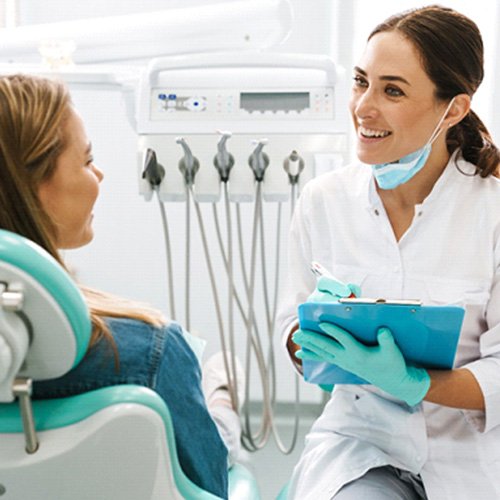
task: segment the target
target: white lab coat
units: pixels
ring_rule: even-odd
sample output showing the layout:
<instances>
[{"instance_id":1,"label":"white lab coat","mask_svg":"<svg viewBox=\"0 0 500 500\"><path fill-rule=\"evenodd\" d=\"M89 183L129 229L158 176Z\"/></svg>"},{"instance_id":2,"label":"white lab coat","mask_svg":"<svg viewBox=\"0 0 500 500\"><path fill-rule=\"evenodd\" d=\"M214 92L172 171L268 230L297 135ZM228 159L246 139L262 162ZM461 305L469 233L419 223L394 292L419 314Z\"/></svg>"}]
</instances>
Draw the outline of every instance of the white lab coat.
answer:
<instances>
[{"instance_id":1,"label":"white lab coat","mask_svg":"<svg viewBox=\"0 0 500 500\"><path fill-rule=\"evenodd\" d=\"M290 486L290 498L322 500L331 498L344 484L362 475L371 468L388 464L420 474L430 500L495 500L500 498L500 185L499 179L464 175L458 171L453 157L424 203L415 207L413 223L398 243L375 187L370 167L359 163L317 177L304 186L292 223L289 248L289 282L280 307L277 323L285 338L296 319L296 305L304 302L315 286L315 280L309 269L311 260L318 261L341 280L361 285L363 297L420 299L426 304L460 303L467 308L454 366L468 368L475 376L484 394L486 412L453 409L425 402L412 409L372 386L336 386L329 402L306 438L305 449L294 471ZM474 167L462 159L455 162L462 171L473 173Z\"/></svg>"}]
</instances>

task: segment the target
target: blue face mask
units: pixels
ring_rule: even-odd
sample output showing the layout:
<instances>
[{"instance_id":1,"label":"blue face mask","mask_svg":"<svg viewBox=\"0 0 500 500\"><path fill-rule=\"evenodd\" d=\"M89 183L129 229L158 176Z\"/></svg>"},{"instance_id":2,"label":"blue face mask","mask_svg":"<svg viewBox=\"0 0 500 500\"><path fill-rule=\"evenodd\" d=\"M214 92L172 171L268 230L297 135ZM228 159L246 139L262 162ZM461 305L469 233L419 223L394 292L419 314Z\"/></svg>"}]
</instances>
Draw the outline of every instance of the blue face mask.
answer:
<instances>
[{"instance_id":1,"label":"blue face mask","mask_svg":"<svg viewBox=\"0 0 500 500\"><path fill-rule=\"evenodd\" d=\"M448 112L455 98L453 98L450 102L442 117L436 127L427 143L421 148L416 151L409 154L394 162L372 165L372 170L378 185L382 189L387 190L392 189L408 181L422 169L426 163L431 151L432 145L441 132L440 127Z\"/></svg>"}]
</instances>

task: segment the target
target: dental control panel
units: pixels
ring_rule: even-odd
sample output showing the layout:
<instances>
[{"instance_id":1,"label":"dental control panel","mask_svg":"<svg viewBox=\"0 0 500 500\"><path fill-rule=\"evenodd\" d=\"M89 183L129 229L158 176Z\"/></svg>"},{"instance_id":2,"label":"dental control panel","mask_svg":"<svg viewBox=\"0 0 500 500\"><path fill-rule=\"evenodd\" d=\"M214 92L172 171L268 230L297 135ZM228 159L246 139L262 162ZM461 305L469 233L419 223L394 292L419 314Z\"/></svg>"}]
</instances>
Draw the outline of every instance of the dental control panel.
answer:
<instances>
[{"instance_id":1,"label":"dental control panel","mask_svg":"<svg viewBox=\"0 0 500 500\"><path fill-rule=\"evenodd\" d=\"M285 120L334 119L334 101L333 88L303 89L286 90L270 89L256 91L228 89L186 89L166 87L162 88L153 88L151 94L151 107L150 111L152 120L193 120L192 113L203 114L205 119L258 120Z\"/></svg>"},{"instance_id":2,"label":"dental control panel","mask_svg":"<svg viewBox=\"0 0 500 500\"><path fill-rule=\"evenodd\" d=\"M230 130L234 133L338 133L345 134L345 119L335 105L339 99L336 93L337 69L334 63L325 56L261 53L226 53L222 54L199 54L157 59L151 62L141 80L138 94L136 128L139 134L169 134L213 133L216 129Z\"/></svg>"}]
</instances>

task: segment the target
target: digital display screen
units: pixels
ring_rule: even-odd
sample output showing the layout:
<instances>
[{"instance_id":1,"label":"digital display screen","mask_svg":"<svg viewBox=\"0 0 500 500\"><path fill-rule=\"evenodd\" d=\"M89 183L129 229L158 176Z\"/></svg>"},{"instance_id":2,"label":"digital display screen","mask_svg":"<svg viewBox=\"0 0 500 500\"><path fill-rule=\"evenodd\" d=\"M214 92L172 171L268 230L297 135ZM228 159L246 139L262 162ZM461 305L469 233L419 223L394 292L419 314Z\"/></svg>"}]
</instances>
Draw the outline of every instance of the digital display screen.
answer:
<instances>
[{"instance_id":1,"label":"digital display screen","mask_svg":"<svg viewBox=\"0 0 500 500\"><path fill-rule=\"evenodd\" d=\"M249 112L262 112L269 111L273 112L284 111L294 111L298 112L310 108L310 97L308 92L264 92L254 93L244 92L240 94L240 108Z\"/></svg>"}]
</instances>

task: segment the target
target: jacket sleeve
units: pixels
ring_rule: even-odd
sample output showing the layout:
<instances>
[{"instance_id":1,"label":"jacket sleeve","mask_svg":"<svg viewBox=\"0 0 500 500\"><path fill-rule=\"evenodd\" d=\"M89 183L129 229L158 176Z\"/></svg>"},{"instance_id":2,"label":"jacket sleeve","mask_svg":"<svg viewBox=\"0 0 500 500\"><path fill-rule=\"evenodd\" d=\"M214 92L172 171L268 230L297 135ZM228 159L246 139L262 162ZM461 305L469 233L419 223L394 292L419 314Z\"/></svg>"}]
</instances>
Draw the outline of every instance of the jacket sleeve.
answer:
<instances>
[{"instance_id":1,"label":"jacket sleeve","mask_svg":"<svg viewBox=\"0 0 500 500\"><path fill-rule=\"evenodd\" d=\"M500 424L500 238L498 238L495 250L495 258L496 272L486 310L486 322L489 329L480 336L480 358L463 366L473 373L482 390L485 402L485 411L476 411L464 410L464 415L471 425L479 432L486 432Z\"/></svg>"},{"instance_id":2,"label":"jacket sleeve","mask_svg":"<svg viewBox=\"0 0 500 500\"><path fill-rule=\"evenodd\" d=\"M297 306L304 302L315 287L315 278L309 270L312 256L312 247L309 229L309 200L311 195L309 185L306 184L297 203L291 223L288 244L288 262L286 282L280 300L276 323L277 331L281 338L287 357L293 365L286 349L286 344L289 333L297 323Z\"/></svg>"}]
</instances>

